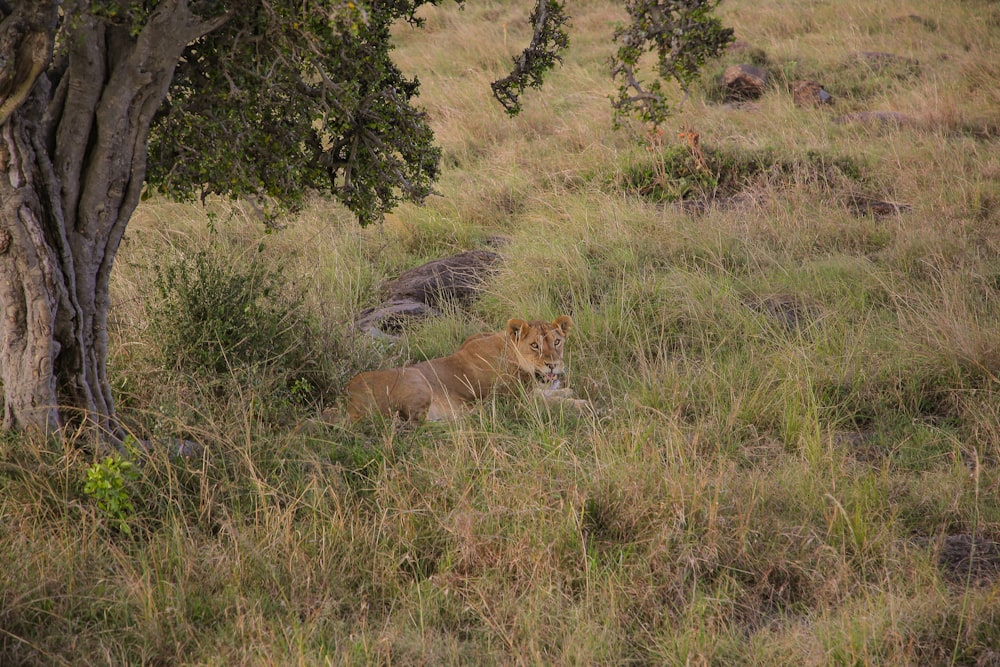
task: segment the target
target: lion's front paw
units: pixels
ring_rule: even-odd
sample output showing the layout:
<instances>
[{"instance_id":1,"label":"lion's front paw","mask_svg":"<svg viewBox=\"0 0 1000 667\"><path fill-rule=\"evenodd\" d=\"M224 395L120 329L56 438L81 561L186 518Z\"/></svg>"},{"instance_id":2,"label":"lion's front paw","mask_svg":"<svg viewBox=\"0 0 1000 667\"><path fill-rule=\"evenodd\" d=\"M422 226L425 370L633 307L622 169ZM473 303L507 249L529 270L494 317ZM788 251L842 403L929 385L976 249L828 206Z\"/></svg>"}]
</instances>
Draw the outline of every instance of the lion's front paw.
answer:
<instances>
[{"instance_id":1,"label":"lion's front paw","mask_svg":"<svg viewBox=\"0 0 1000 667\"><path fill-rule=\"evenodd\" d=\"M540 396L546 400L557 401L571 399L574 395L573 390L569 388L549 387L539 389Z\"/></svg>"},{"instance_id":2,"label":"lion's front paw","mask_svg":"<svg viewBox=\"0 0 1000 667\"><path fill-rule=\"evenodd\" d=\"M576 398L573 390L567 387L553 387L539 387L536 391L536 395L548 408L560 408L569 410L578 414L589 415L597 415L598 411L590 401L582 399Z\"/></svg>"}]
</instances>

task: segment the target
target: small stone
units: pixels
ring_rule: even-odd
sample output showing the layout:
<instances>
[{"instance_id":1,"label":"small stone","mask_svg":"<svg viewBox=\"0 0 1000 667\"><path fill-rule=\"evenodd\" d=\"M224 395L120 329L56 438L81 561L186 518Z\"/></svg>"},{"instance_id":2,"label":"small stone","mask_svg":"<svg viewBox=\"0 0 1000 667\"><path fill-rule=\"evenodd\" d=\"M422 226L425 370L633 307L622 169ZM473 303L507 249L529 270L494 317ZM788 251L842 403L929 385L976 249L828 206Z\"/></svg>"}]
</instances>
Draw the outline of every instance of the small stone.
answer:
<instances>
[{"instance_id":1,"label":"small stone","mask_svg":"<svg viewBox=\"0 0 1000 667\"><path fill-rule=\"evenodd\" d=\"M205 448L203 444L194 441L181 438L171 437L161 437L163 438L136 440L137 444L142 451L147 454L151 454L155 450L164 450L172 457L188 459L199 456L204 452Z\"/></svg>"},{"instance_id":2,"label":"small stone","mask_svg":"<svg viewBox=\"0 0 1000 667\"><path fill-rule=\"evenodd\" d=\"M757 66L746 64L738 64L728 67L723 73L721 79L722 86L725 90L725 100L730 102L756 99L763 95L769 77L767 71Z\"/></svg>"},{"instance_id":3,"label":"small stone","mask_svg":"<svg viewBox=\"0 0 1000 667\"><path fill-rule=\"evenodd\" d=\"M817 305L809 300L792 294L772 294L763 296L752 296L744 298L745 305L756 312L767 317L779 324L788 331L795 331L803 329L816 323L821 314Z\"/></svg>"},{"instance_id":4,"label":"small stone","mask_svg":"<svg viewBox=\"0 0 1000 667\"><path fill-rule=\"evenodd\" d=\"M893 215L898 215L911 210L911 206L904 203L880 200L876 198L863 195L852 195L849 201L849 205L856 216L869 216L877 219Z\"/></svg>"},{"instance_id":5,"label":"small stone","mask_svg":"<svg viewBox=\"0 0 1000 667\"><path fill-rule=\"evenodd\" d=\"M919 70L919 61L915 59L902 56L886 52L876 51L859 51L853 53L851 57L856 61L863 63L875 70L880 70L892 67L904 68L914 71Z\"/></svg>"},{"instance_id":6,"label":"small stone","mask_svg":"<svg viewBox=\"0 0 1000 667\"><path fill-rule=\"evenodd\" d=\"M831 94L825 90L819 82L812 80L800 80L792 82L793 101L797 106L806 107L811 107L829 104L832 104L833 99Z\"/></svg>"},{"instance_id":7,"label":"small stone","mask_svg":"<svg viewBox=\"0 0 1000 667\"><path fill-rule=\"evenodd\" d=\"M938 557L938 564L949 579L962 583L967 582L978 585L985 585L996 580L1000 574L1000 543L987 537L968 534L958 534L945 537L939 548Z\"/></svg>"},{"instance_id":8,"label":"small stone","mask_svg":"<svg viewBox=\"0 0 1000 667\"><path fill-rule=\"evenodd\" d=\"M508 246L512 243L512 239L508 236L502 235L490 235L485 240L486 245L492 248L502 248Z\"/></svg>"},{"instance_id":9,"label":"small stone","mask_svg":"<svg viewBox=\"0 0 1000 667\"><path fill-rule=\"evenodd\" d=\"M914 23L920 25L929 30L934 31L938 30L938 25L936 21L916 14L900 15L893 18L892 22L899 24L904 23Z\"/></svg>"}]
</instances>

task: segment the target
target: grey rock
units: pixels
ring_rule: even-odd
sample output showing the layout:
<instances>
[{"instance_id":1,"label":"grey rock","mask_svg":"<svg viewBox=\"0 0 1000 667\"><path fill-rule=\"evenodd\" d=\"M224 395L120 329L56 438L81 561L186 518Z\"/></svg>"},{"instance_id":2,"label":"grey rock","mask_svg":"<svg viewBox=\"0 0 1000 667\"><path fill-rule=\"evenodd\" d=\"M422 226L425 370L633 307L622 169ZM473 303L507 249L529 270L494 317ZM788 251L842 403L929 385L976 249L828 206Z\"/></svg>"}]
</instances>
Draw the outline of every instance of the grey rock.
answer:
<instances>
[{"instance_id":1,"label":"grey rock","mask_svg":"<svg viewBox=\"0 0 1000 667\"><path fill-rule=\"evenodd\" d=\"M819 82L812 80L798 80L791 83L793 97L793 101L797 106L804 107L811 107L832 104L833 98L831 94L823 88Z\"/></svg>"},{"instance_id":2,"label":"grey rock","mask_svg":"<svg viewBox=\"0 0 1000 667\"><path fill-rule=\"evenodd\" d=\"M357 329L375 337L384 337L388 333L399 333L405 326L409 322L437 315L437 311L423 302L405 298L388 300L376 307L364 310L354 324Z\"/></svg>"},{"instance_id":3,"label":"grey rock","mask_svg":"<svg viewBox=\"0 0 1000 667\"><path fill-rule=\"evenodd\" d=\"M434 306L444 301L454 300L464 303L468 303L478 296L482 284L492 271L500 256L496 253L484 250L471 250L453 256L435 260L405 272L387 285L386 290L390 301L411 300Z\"/></svg>"},{"instance_id":4,"label":"grey rock","mask_svg":"<svg viewBox=\"0 0 1000 667\"><path fill-rule=\"evenodd\" d=\"M485 250L471 250L452 256L432 261L405 272L385 286L386 300L378 306L363 311L354 324L355 329L375 338L394 339L409 322L439 315L437 307L445 303L469 304L479 296L483 282L492 274L501 255Z\"/></svg>"}]
</instances>

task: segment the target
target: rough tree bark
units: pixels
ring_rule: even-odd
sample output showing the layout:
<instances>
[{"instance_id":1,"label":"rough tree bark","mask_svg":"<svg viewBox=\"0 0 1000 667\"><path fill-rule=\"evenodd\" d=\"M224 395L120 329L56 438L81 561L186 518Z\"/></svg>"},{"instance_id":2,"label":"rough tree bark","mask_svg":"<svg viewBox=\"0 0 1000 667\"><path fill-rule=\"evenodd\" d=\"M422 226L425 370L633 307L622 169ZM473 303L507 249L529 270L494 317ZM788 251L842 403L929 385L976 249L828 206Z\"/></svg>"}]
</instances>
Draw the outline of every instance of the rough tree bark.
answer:
<instances>
[{"instance_id":1,"label":"rough tree bark","mask_svg":"<svg viewBox=\"0 0 1000 667\"><path fill-rule=\"evenodd\" d=\"M178 60L187 44L224 23L226 16L203 21L189 11L187 0L162 0L137 34L84 15L66 32L65 53L53 64L53 43L61 0L7 0L0 2L0 173L0 260L0 368L4 397L3 427L54 433L69 423L85 423L117 438L119 431L106 369L110 272L125 228L138 202L145 177L148 133L153 116L165 97Z\"/></svg>"}]
</instances>

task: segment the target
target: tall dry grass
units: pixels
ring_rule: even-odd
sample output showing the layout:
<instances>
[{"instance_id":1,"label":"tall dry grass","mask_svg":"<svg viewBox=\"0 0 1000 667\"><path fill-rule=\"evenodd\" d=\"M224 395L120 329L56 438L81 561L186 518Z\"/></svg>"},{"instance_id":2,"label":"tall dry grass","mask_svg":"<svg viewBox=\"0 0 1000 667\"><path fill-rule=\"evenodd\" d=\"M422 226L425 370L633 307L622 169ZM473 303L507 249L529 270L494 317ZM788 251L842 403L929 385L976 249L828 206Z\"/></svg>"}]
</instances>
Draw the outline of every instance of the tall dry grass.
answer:
<instances>
[{"instance_id":1,"label":"tall dry grass","mask_svg":"<svg viewBox=\"0 0 1000 667\"><path fill-rule=\"evenodd\" d=\"M135 505L125 534L81 490L86 470L97 460L72 444L0 440L0 661L4 664L992 664L997 660L1000 515L998 372L1000 165L995 58L1000 42L1000 9L991 2L724 2L719 11L750 49L713 62L660 140L639 127L612 132L606 71L611 24L624 18L619 2L588 0L573 5L575 41L544 91L528 93L523 116L509 121L490 99L488 86L527 39L527 2L488 1L424 9L427 30L399 29L398 63L423 81L422 97L445 153L440 192L422 207L403 206L380 227L360 229L340 210L319 199L279 233L266 233L247 203L211 202L207 208L150 200L136 213L115 274L111 365L122 417L139 438L193 440L202 448L185 460L156 449L127 488ZM581 418L498 398L456 424L326 424L316 419L352 372L446 353L472 332L499 328L511 316L547 317L572 313L569 382L601 408L600 418ZM302 346L320 351L307 377L277 365L210 376L167 363L154 326L154 267L201 251L235 271L255 261L282 270L289 292L302 297ZM351 336L349 325L389 278L424 261L485 244L494 235L507 237L501 268L477 303L409 328L398 342ZM721 104L713 76L749 54L768 67L773 79L763 99L739 106ZM680 130L696 131L718 177L681 183L673 158L684 153ZM788 86L797 78L818 78L837 100L829 110L796 108ZM902 127L834 123L837 115L864 110L899 110L914 121ZM858 51L882 51L908 59L880 69L856 57ZM898 214L874 215L858 205L876 199L903 205ZM711 200L685 205L656 200L655 192L681 192Z\"/></svg>"}]
</instances>

